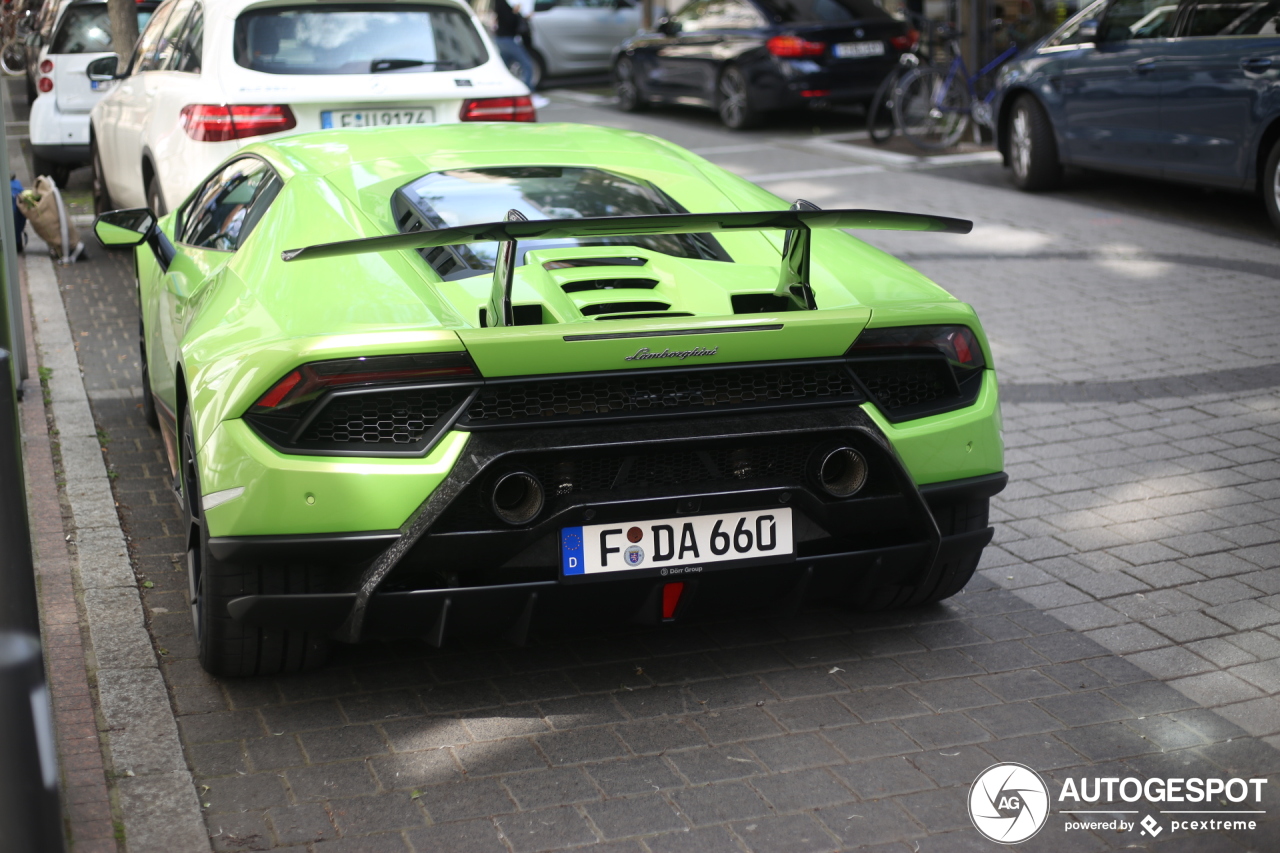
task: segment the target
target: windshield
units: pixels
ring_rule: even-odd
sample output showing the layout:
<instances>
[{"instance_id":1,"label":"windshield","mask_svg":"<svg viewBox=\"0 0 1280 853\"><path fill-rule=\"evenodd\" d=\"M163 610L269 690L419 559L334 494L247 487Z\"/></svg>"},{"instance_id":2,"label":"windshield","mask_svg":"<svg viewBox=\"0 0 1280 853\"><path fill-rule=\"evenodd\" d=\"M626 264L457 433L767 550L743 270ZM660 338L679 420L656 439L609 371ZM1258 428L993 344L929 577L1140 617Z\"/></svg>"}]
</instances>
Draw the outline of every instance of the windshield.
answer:
<instances>
[{"instance_id":1,"label":"windshield","mask_svg":"<svg viewBox=\"0 0 1280 853\"><path fill-rule=\"evenodd\" d=\"M863 20L891 20L892 16L873 0L763 0L762 4L780 23L839 23Z\"/></svg>"},{"instance_id":2,"label":"windshield","mask_svg":"<svg viewBox=\"0 0 1280 853\"><path fill-rule=\"evenodd\" d=\"M70 7L66 12L49 49L50 54L106 53L113 51L111 30L107 4L96 4ZM151 17L151 10L138 10L138 28L141 33Z\"/></svg>"},{"instance_id":3,"label":"windshield","mask_svg":"<svg viewBox=\"0 0 1280 853\"><path fill-rule=\"evenodd\" d=\"M242 67L271 74L342 74L405 73L468 69L486 62L487 52L470 18L460 10L444 6L419 5L325 4L320 12L316 6L274 7L246 12L237 19L235 29L235 61Z\"/></svg>"},{"instance_id":4,"label":"windshield","mask_svg":"<svg viewBox=\"0 0 1280 853\"><path fill-rule=\"evenodd\" d=\"M445 171L428 174L402 189L399 195L421 215L427 227L440 228L505 220L508 210L517 209L530 220L682 213L687 211L652 185L598 169L570 167L516 167ZM677 257L713 260L729 259L710 236L686 234L552 240L520 240L518 264L524 262L524 253L532 249L581 246L637 246ZM424 256L443 278L458 278L492 270L498 249L498 242L454 246L447 252L437 249L423 250ZM406 231L412 223L397 210L397 220Z\"/></svg>"}]
</instances>

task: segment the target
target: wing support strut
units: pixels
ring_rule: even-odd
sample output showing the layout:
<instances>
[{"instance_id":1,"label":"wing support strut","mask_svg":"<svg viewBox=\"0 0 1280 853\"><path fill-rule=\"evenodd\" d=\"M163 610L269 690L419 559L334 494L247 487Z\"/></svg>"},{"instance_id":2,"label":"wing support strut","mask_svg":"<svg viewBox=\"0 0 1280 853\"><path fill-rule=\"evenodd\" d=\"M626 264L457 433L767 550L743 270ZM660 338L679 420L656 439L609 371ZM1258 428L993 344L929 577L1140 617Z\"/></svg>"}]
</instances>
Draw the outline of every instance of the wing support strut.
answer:
<instances>
[{"instance_id":1,"label":"wing support strut","mask_svg":"<svg viewBox=\"0 0 1280 853\"><path fill-rule=\"evenodd\" d=\"M775 295L790 300L801 310L816 310L817 306L810 282L811 238L812 230L805 222L798 222L795 228L787 230L784 237L780 281ZM819 207L803 199L799 199L790 206L790 211L820 211Z\"/></svg>"},{"instance_id":2,"label":"wing support strut","mask_svg":"<svg viewBox=\"0 0 1280 853\"><path fill-rule=\"evenodd\" d=\"M492 288L486 312L486 327L515 326L512 302L513 277L517 256L518 241L513 235L500 240L494 267ZM528 222L527 217L515 209L509 209L504 222Z\"/></svg>"}]
</instances>

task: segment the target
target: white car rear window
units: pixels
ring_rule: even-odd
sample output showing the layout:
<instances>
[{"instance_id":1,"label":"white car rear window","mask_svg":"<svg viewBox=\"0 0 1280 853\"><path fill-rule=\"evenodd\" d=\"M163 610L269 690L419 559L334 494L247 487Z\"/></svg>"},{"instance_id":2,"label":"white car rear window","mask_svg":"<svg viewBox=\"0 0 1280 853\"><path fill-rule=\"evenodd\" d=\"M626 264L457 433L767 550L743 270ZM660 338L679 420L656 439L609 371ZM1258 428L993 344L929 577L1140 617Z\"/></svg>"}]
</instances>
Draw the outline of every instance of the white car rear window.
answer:
<instances>
[{"instance_id":1,"label":"white car rear window","mask_svg":"<svg viewBox=\"0 0 1280 853\"><path fill-rule=\"evenodd\" d=\"M323 3L304 6L272 7L248 11L237 19L235 31L235 61L242 67L271 74L351 74L425 72L469 69L484 63L488 55L470 17L460 10L446 6L426 5L417 6Z\"/></svg>"},{"instance_id":2,"label":"white car rear window","mask_svg":"<svg viewBox=\"0 0 1280 853\"><path fill-rule=\"evenodd\" d=\"M74 6L68 9L52 41L49 53L56 54L105 53L113 51L111 29L107 5L103 3L84 6ZM150 8L138 11L138 30L144 29L152 14Z\"/></svg>"}]
</instances>

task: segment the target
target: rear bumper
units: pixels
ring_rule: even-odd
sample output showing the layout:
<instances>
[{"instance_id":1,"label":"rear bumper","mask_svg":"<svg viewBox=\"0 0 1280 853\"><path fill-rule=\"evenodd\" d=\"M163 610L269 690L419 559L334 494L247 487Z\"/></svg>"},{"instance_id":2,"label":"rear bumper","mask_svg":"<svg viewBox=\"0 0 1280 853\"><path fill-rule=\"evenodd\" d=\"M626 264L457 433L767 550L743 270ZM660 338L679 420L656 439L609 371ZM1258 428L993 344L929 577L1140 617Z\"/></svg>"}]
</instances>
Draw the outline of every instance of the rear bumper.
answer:
<instances>
[{"instance_id":1,"label":"rear bumper","mask_svg":"<svg viewBox=\"0 0 1280 853\"><path fill-rule=\"evenodd\" d=\"M1002 472L917 487L881 430L859 407L634 425L623 442L615 429L590 427L474 433L456 466L400 529L347 534L223 537L209 540L214 557L229 561L325 563L332 567L330 593L299 595L247 595L228 602L229 614L243 623L323 630L349 642L366 634L426 636L438 643L449 632L510 630L519 638L532 625L659 620L662 587L676 579L687 583L678 618L739 612L757 606L786 611L809 601L880 595L883 605L914 603L939 586L946 573L971 568L993 532L986 524L986 501L1008 482ZM560 577L559 529L579 525L772 508L789 505L796 520L795 553L764 564L719 569L715 564L668 572L650 569L606 575L590 582ZM797 459L789 468L708 488L693 477L670 476L610 490L555 492L554 476L567 459L586 466L625 454L639 470L666 460L705 458L779 444ZM484 512L492 479L503 470L531 470L553 489L551 501L537 523L519 529L504 528ZM869 485L852 498L834 499L821 493L806 473L814 452L835 442L854 446L869 460Z\"/></svg>"},{"instance_id":2,"label":"rear bumper","mask_svg":"<svg viewBox=\"0 0 1280 853\"><path fill-rule=\"evenodd\" d=\"M76 144L60 145L40 145L32 144L31 149L34 156L53 162L75 165L88 163L90 159L90 148L88 144L80 145Z\"/></svg>"},{"instance_id":3,"label":"rear bumper","mask_svg":"<svg viewBox=\"0 0 1280 853\"><path fill-rule=\"evenodd\" d=\"M891 52L885 56L825 67L810 62L774 59L754 80L753 97L759 109L792 109L805 106L860 103L870 101L883 78L897 66L899 54Z\"/></svg>"},{"instance_id":4,"label":"rear bumper","mask_svg":"<svg viewBox=\"0 0 1280 853\"><path fill-rule=\"evenodd\" d=\"M33 151L37 155L53 161L73 163L88 162L89 150L90 112L64 112L59 109L53 93L39 96L32 105L29 121L30 138Z\"/></svg>"}]
</instances>

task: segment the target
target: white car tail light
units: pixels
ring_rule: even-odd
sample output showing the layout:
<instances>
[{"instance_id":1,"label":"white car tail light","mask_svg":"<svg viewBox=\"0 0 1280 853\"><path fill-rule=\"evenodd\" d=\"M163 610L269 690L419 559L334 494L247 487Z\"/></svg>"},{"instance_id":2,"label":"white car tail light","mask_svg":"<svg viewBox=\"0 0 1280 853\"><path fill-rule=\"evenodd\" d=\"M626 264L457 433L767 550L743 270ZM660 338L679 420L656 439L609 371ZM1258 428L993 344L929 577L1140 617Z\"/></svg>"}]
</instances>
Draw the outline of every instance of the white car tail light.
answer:
<instances>
[{"instance_id":1,"label":"white car tail light","mask_svg":"<svg viewBox=\"0 0 1280 853\"><path fill-rule=\"evenodd\" d=\"M226 141L292 130L296 127L297 122L290 108L286 105L188 105L181 110L181 121L188 136L197 141Z\"/></svg>"},{"instance_id":2,"label":"white car tail light","mask_svg":"<svg viewBox=\"0 0 1280 853\"><path fill-rule=\"evenodd\" d=\"M465 101L460 112L460 121L501 121L532 122L536 121L536 112L530 97L520 96L518 97L507 97L472 99Z\"/></svg>"}]
</instances>

